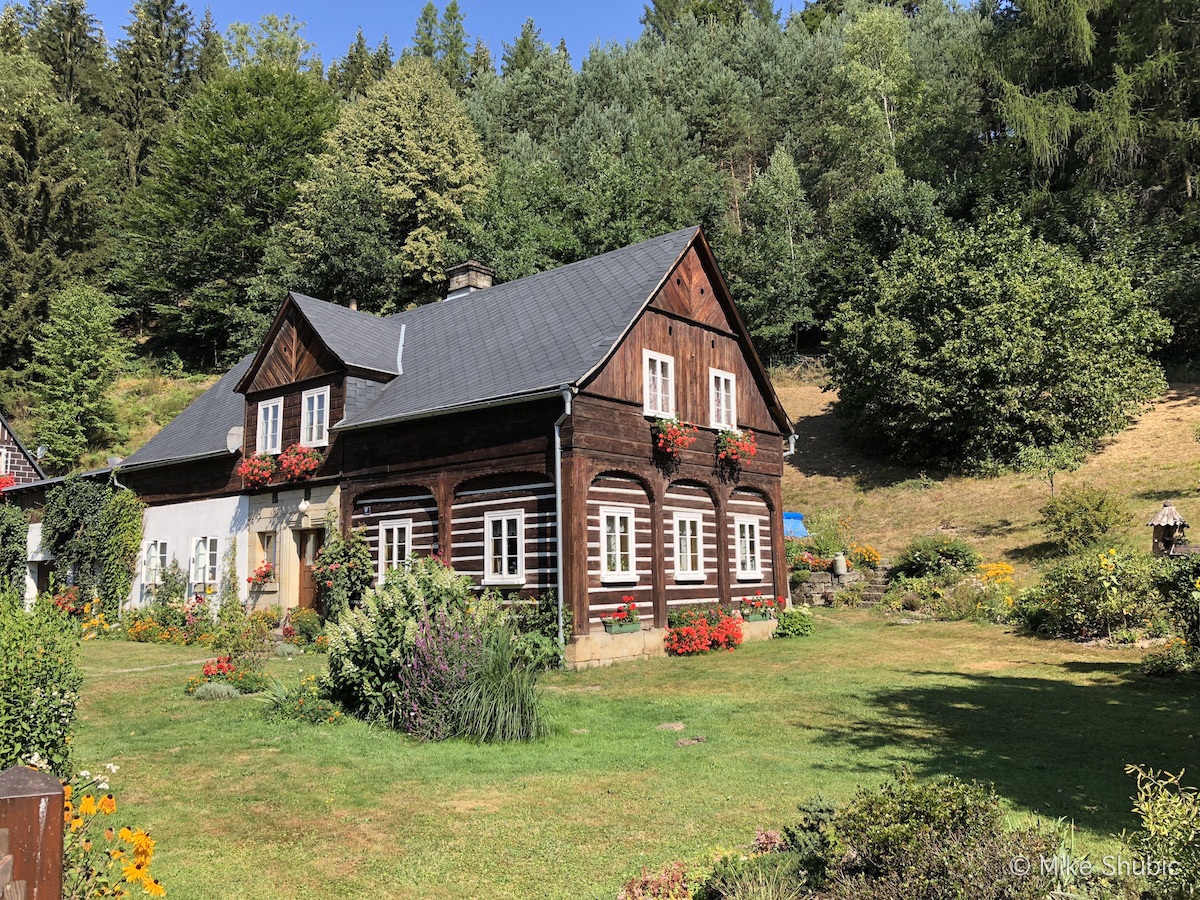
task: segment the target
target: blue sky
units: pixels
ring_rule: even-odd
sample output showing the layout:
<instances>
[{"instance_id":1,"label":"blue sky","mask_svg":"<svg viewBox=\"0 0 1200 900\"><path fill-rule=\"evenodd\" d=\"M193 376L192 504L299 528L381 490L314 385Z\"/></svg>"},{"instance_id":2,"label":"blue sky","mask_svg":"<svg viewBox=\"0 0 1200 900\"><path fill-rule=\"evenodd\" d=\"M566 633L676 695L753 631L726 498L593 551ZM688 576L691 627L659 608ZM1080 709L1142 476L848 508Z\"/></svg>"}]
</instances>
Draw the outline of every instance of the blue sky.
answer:
<instances>
[{"instance_id":1,"label":"blue sky","mask_svg":"<svg viewBox=\"0 0 1200 900\"><path fill-rule=\"evenodd\" d=\"M520 2L489 2L485 0L459 0L469 35L483 38L498 64L502 41L512 42L527 17L533 17L547 43L555 44L564 37L576 66L594 43L622 42L640 35L644 0L601 0L594 2L527 0ZM188 4L198 20L209 5L222 32L233 21L256 21L268 13L289 14L306 23L305 37L314 44L326 64L343 54L360 26L372 47L386 34L396 51L409 42L424 0L389 2L382 0L339 0L335 3L316 0L192 0ZM129 17L130 0L90 0L89 9L99 19L110 42L118 40ZM441 10L446 0L435 0Z\"/></svg>"}]
</instances>

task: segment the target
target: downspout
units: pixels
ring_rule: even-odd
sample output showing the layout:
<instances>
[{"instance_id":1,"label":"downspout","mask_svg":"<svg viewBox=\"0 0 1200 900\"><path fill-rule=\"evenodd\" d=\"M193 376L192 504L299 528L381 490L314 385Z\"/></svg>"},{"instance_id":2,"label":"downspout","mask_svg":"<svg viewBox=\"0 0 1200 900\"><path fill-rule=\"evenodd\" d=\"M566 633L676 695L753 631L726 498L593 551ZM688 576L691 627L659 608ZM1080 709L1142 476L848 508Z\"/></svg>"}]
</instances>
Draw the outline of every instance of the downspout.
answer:
<instances>
[{"instance_id":1,"label":"downspout","mask_svg":"<svg viewBox=\"0 0 1200 900\"><path fill-rule=\"evenodd\" d=\"M564 411L554 423L555 478L557 577L557 614L558 640L560 651L565 649L564 618L564 538L563 515L562 474L562 450L561 427L572 414L574 388L565 384L559 388L564 402Z\"/></svg>"},{"instance_id":2,"label":"downspout","mask_svg":"<svg viewBox=\"0 0 1200 900\"><path fill-rule=\"evenodd\" d=\"M794 455L796 447L796 443L798 439L798 435L796 433L792 433L787 437L788 445L788 449L784 454L785 458Z\"/></svg>"}]
</instances>

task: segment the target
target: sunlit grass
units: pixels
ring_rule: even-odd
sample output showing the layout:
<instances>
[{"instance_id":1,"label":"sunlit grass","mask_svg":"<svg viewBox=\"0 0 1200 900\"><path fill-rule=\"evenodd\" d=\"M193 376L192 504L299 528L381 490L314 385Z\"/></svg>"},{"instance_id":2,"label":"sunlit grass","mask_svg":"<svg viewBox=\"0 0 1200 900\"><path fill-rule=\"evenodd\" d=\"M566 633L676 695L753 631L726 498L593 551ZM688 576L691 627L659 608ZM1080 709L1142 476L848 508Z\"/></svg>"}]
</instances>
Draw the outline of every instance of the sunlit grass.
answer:
<instances>
[{"instance_id":1,"label":"sunlit grass","mask_svg":"<svg viewBox=\"0 0 1200 900\"><path fill-rule=\"evenodd\" d=\"M1111 834L1131 825L1125 762L1177 769L1200 758L1200 716L1196 686L1163 684L1131 674L1137 653L1015 637L999 629L962 623L899 626L860 611L821 612L813 638L745 645L736 651L691 659L661 659L577 673L555 673L543 679L551 736L531 745L423 744L356 722L325 728L267 722L255 698L210 705L183 696L182 687L202 653L194 649L98 642L85 645L86 680L75 755L80 766L119 763L120 818L150 826L159 842L161 872L175 898L378 897L612 897L627 874L675 857L695 858L751 838L755 827L785 824L799 800L819 792L840 800L909 764L921 775L952 773L994 782L1015 813L1071 817L1079 826L1082 846L1108 846ZM269 664L271 672L288 681L322 661L308 656ZM705 742L679 748L677 740L699 736ZM684 731L657 730L667 722L683 722Z\"/></svg>"}]
</instances>

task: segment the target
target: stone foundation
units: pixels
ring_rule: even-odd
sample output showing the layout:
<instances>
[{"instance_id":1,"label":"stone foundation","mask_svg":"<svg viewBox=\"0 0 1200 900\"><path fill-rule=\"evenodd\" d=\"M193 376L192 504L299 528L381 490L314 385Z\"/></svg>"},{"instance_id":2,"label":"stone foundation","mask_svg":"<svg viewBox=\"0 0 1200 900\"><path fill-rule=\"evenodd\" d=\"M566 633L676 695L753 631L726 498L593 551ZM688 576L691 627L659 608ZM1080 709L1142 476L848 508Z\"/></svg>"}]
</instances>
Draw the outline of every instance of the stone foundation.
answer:
<instances>
[{"instance_id":1,"label":"stone foundation","mask_svg":"<svg viewBox=\"0 0 1200 900\"><path fill-rule=\"evenodd\" d=\"M666 656L664 641L666 629L644 628L638 632L619 634L609 634L601 629L585 635L577 635L565 648L565 659L567 668L580 669L645 658ZM765 621L742 623L744 641L766 640L771 637L777 625L775 619Z\"/></svg>"},{"instance_id":2,"label":"stone foundation","mask_svg":"<svg viewBox=\"0 0 1200 900\"><path fill-rule=\"evenodd\" d=\"M792 590L792 601L794 605L830 605L836 592L864 581L864 576L860 571L855 570L841 576L836 576L829 572L811 572L809 580L794 586Z\"/></svg>"}]
</instances>

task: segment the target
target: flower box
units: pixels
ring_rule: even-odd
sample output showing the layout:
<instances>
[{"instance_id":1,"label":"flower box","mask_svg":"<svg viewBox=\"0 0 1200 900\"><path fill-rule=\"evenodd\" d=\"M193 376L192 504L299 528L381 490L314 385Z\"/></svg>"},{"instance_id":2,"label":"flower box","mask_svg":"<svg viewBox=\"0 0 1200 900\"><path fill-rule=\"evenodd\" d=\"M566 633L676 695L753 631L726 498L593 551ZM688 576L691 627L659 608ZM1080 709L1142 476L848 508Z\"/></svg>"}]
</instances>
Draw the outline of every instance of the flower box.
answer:
<instances>
[{"instance_id":1,"label":"flower box","mask_svg":"<svg viewBox=\"0 0 1200 900\"><path fill-rule=\"evenodd\" d=\"M603 623L606 632L610 634L633 633L638 631L642 628L639 621L606 621Z\"/></svg>"},{"instance_id":2,"label":"flower box","mask_svg":"<svg viewBox=\"0 0 1200 900\"><path fill-rule=\"evenodd\" d=\"M771 620L771 615L766 613L743 613L742 618L748 622L759 622Z\"/></svg>"}]
</instances>

